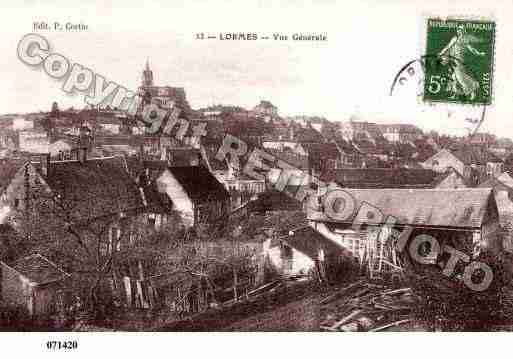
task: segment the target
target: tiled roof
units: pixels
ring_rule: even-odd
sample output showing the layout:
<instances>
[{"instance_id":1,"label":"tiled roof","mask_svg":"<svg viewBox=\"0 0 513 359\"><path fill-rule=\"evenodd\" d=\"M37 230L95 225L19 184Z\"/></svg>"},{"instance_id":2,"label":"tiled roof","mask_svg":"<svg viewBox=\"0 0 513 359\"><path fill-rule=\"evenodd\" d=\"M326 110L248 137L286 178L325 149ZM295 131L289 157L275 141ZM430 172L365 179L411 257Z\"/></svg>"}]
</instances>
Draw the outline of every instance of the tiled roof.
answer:
<instances>
[{"instance_id":1,"label":"tiled roof","mask_svg":"<svg viewBox=\"0 0 513 359\"><path fill-rule=\"evenodd\" d=\"M299 127L294 130L294 138L297 142L304 143L318 143L324 141L324 139L321 134L311 127L307 126L306 128Z\"/></svg>"},{"instance_id":2,"label":"tiled roof","mask_svg":"<svg viewBox=\"0 0 513 359\"><path fill-rule=\"evenodd\" d=\"M297 154L291 151L281 151L269 148L270 149L265 149L265 152L270 154L283 161L290 165L291 165L299 169L305 169L305 170L309 168L308 163L308 157Z\"/></svg>"},{"instance_id":3,"label":"tiled roof","mask_svg":"<svg viewBox=\"0 0 513 359\"><path fill-rule=\"evenodd\" d=\"M125 162L122 157L89 159L82 163L78 161L51 162L46 181L52 190L62 198L68 208L72 209L72 213L77 221L86 220L138 209L144 207L139 190L127 171Z\"/></svg>"},{"instance_id":4,"label":"tiled roof","mask_svg":"<svg viewBox=\"0 0 513 359\"><path fill-rule=\"evenodd\" d=\"M503 191L513 192L513 188L507 184L503 182L498 178L494 177L492 177L477 185L477 187L482 188L491 188L500 191L505 190Z\"/></svg>"},{"instance_id":5,"label":"tiled roof","mask_svg":"<svg viewBox=\"0 0 513 359\"><path fill-rule=\"evenodd\" d=\"M221 144L211 143L208 145L203 146L204 152L206 156L212 170L215 171L224 171L228 170L227 159L228 161L228 156L223 160L217 160L216 156L221 146Z\"/></svg>"},{"instance_id":6,"label":"tiled roof","mask_svg":"<svg viewBox=\"0 0 513 359\"><path fill-rule=\"evenodd\" d=\"M53 263L44 257L38 254L36 254L20 259L14 263L11 267L34 283L39 284L43 284L65 279L69 277L69 274L60 269Z\"/></svg>"},{"instance_id":7,"label":"tiled roof","mask_svg":"<svg viewBox=\"0 0 513 359\"><path fill-rule=\"evenodd\" d=\"M369 218L356 218L358 209L365 203L369 204L379 209L383 215L383 224L387 216L394 216L397 220L396 224L409 225L420 225L436 227L451 227L469 229L481 228L486 211L497 211L497 207L491 188L453 189L448 190L432 189L351 189L347 188L342 189L354 199L355 211L345 219L341 220L331 219L320 213L314 213L309 216L311 220L350 223L368 223Z\"/></svg>"},{"instance_id":8,"label":"tiled roof","mask_svg":"<svg viewBox=\"0 0 513 359\"><path fill-rule=\"evenodd\" d=\"M316 161L320 161L326 159L337 159L340 155L337 147L335 143L306 143L301 145L303 146L307 152L311 160Z\"/></svg>"},{"instance_id":9,"label":"tiled roof","mask_svg":"<svg viewBox=\"0 0 513 359\"><path fill-rule=\"evenodd\" d=\"M259 194L257 199L251 202L251 210L260 212L271 211L302 211L302 205L300 201L296 199L291 195L289 195L281 191L271 189Z\"/></svg>"},{"instance_id":10,"label":"tiled roof","mask_svg":"<svg viewBox=\"0 0 513 359\"><path fill-rule=\"evenodd\" d=\"M376 141L372 141L368 139L357 139L352 142L353 146L360 152L366 154L386 154L387 150L387 147L382 143L377 143Z\"/></svg>"},{"instance_id":11,"label":"tiled roof","mask_svg":"<svg viewBox=\"0 0 513 359\"><path fill-rule=\"evenodd\" d=\"M460 178L465 185L465 186L470 187L471 187L472 183L468 180L463 177L459 172L452 167L448 167L444 172L437 175L431 184L433 188L435 188L451 175L453 174Z\"/></svg>"},{"instance_id":12,"label":"tiled roof","mask_svg":"<svg viewBox=\"0 0 513 359\"><path fill-rule=\"evenodd\" d=\"M475 146L466 146L454 151L453 154L466 165L473 165L471 164L480 165L486 165L487 162L501 162L503 161L486 149Z\"/></svg>"},{"instance_id":13,"label":"tiled roof","mask_svg":"<svg viewBox=\"0 0 513 359\"><path fill-rule=\"evenodd\" d=\"M291 230L291 235L280 237L279 239L298 251L304 254L313 260L318 260L318 249L321 248L327 253L333 253L341 255L347 253L344 248L327 239L309 226Z\"/></svg>"},{"instance_id":14,"label":"tiled roof","mask_svg":"<svg viewBox=\"0 0 513 359\"><path fill-rule=\"evenodd\" d=\"M412 124L385 124L383 125L378 125L378 128L384 133L392 132L407 133L416 133L421 134L422 132L418 127Z\"/></svg>"},{"instance_id":15,"label":"tiled roof","mask_svg":"<svg viewBox=\"0 0 513 359\"><path fill-rule=\"evenodd\" d=\"M169 161L170 165L175 167L180 166L191 166L195 161L197 165L201 159L201 154L198 149L190 148L175 148L167 150L169 156Z\"/></svg>"},{"instance_id":16,"label":"tiled roof","mask_svg":"<svg viewBox=\"0 0 513 359\"><path fill-rule=\"evenodd\" d=\"M346 141L346 140L340 137L336 137L334 140L334 141L340 150L347 154L359 153L357 152L359 152L350 141Z\"/></svg>"},{"instance_id":17,"label":"tiled roof","mask_svg":"<svg viewBox=\"0 0 513 359\"><path fill-rule=\"evenodd\" d=\"M208 169L202 166L186 166L182 167L169 167L168 169L174 177L181 185L192 200L199 202L205 202L211 200L225 200L229 199L229 194L225 188L208 170Z\"/></svg>"},{"instance_id":18,"label":"tiled roof","mask_svg":"<svg viewBox=\"0 0 513 359\"><path fill-rule=\"evenodd\" d=\"M352 188L406 188L431 187L432 183L438 175L437 172L427 169L413 169L401 168L397 169L375 168L364 168L362 169L348 168L346 169L335 169L328 171L322 175L321 180L328 182L335 182L341 186Z\"/></svg>"}]
</instances>

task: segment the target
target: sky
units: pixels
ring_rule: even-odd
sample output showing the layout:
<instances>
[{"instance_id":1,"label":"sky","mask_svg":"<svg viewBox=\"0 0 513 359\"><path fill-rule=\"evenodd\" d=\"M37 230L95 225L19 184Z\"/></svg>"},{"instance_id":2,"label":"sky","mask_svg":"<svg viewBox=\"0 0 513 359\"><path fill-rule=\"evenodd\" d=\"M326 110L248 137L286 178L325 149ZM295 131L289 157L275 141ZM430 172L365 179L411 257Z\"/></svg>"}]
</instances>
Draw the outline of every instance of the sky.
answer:
<instances>
[{"instance_id":1,"label":"sky","mask_svg":"<svg viewBox=\"0 0 513 359\"><path fill-rule=\"evenodd\" d=\"M253 108L260 100L269 100L278 107L280 115L320 115L331 121L346 121L350 118L381 123L412 123L425 130L434 130L451 134L465 134L467 123L464 118L481 118L482 107L442 104L427 106L417 99L417 80L416 76L391 96L389 92L393 79L404 64L422 55L426 35L424 26L426 17L456 17L493 19L497 25L492 106L488 106L481 130L513 138L513 23L507 18L513 9L512 1L430 1L368 0L352 1L245 1L149 1L67 1L27 1L2 8L3 19L0 23L1 78L4 85L0 87L0 114L50 110L51 103L56 100L62 108L84 106L83 95L68 95L61 90L62 82L52 79L40 68L32 68L22 63L16 56L17 45L23 36L33 32L33 22L81 23L88 25L88 31L37 31L49 41L52 52L58 52L74 62L84 65L110 80L134 90L140 83L142 70L148 57L156 85L184 87L190 104L194 109L221 103ZM195 40L196 33L217 34L228 32L248 32L270 37L274 34L325 34L328 41L263 41Z\"/></svg>"}]
</instances>

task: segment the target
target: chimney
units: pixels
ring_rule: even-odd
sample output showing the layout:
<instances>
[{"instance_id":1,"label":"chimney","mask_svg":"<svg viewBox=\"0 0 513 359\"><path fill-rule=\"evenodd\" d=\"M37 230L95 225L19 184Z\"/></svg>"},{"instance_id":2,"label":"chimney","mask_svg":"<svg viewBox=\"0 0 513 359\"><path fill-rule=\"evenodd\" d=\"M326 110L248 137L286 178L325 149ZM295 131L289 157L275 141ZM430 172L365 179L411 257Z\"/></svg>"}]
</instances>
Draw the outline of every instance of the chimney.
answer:
<instances>
[{"instance_id":1,"label":"chimney","mask_svg":"<svg viewBox=\"0 0 513 359\"><path fill-rule=\"evenodd\" d=\"M50 163L50 155L48 152L47 154L43 154L40 156L41 172L44 178L48 177L49 173Z\"/></svg>"}]
</instances>

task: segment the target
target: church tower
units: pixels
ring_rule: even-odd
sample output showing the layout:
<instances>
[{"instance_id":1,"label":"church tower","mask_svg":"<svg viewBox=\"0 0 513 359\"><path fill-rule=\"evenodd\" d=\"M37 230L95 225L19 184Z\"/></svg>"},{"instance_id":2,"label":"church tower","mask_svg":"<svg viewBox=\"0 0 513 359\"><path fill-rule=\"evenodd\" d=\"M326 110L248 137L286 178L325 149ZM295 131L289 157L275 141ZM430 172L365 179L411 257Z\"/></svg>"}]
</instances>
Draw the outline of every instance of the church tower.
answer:
<instances>
[{"instance_id":1,"label":"church tower","mask_svg":"<svg viewBox=\"0 0 513 359\"><path fill-rule=\"evenodd\" d=\"M144 87L152 87L153 85L153 73L150 69L149 64L149 60L147 60L145 70L143 71L142 82L141 86Z\"/></svg>"}]
</instances>

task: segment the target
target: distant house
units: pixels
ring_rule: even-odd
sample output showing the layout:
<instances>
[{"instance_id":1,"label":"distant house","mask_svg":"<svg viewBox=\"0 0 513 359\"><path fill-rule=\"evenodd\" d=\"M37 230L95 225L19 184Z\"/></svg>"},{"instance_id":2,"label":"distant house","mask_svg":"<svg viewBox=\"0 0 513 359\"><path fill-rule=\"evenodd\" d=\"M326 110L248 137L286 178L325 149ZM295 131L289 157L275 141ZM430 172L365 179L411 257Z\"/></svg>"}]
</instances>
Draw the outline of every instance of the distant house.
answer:
<instances>
[{"instance_id":1,"label":"distant house","mask_svg":"<svg viewBox=\"0 0 513 359\"><path fill-rule=\"evenodd\" d=\"M266 133L262 136L262 147L265 149L275 150L279 151L292 150L296 148L299 143L295 135L295 131L293 126L280 126L274 125L270 131Z\"/></svg>"},{"instance_id":2,"label":"distant house","mask_svg":"<svg viewBox=\"0 0 513 359\"><path fill-rule=\"evenodd\" d=\"M96 119L96 124L105 132L109 134L113 134L115 135L120 134L120 132L122 125L121 121L117 117L110 115L111 116L103 115L99 115Z\"/></svg>"},{"instance_id":3,"label":"distant house","mask_svg":"<svg viewBox=\"0 0 513 359\"><path fill-rule=\"evenodd\" d=\"M478 185L479 188L491 188L495 196L499 212L499 216L501 225L505 226L513 217L513 187L511 187L511 183L503 182L501 181L500 177L492 177L487 180L483 182ZM507 180L507 177L502 177L506 180Z\"/></svg>"},{"instance_id":4,"label":"distant house","mask_svg":"<svg viewBox=\"0 0 513 359\"><path fill-rule=\"evenodd\" d=\"M170 166L174 167L185 166L198 166L203 163L204 159L203 158L200 150L189 147L168 147L166 149L164 158L160 159L166 160Z\"/></svg>"},{"instance_id":5,"label":"distant house","mask_svg":"<svg viewBox=\"0 0 513 359\"><path fill-rule=\"evenodd\" d=\"M307 156L309 165L309 169L317 173L322 173L328 170L332 169L337 168L342 161L341 154L336 144L334 143L304 143L302 145Z\"/></svg>"},{"instance_id":6,"label":"distant house","mask_svg":"<svg viewBox=\"0 0 513 359\"><path fill-rule=\"evenodd\" d=\"M432 183L432 188L443 189L457 189L471 187L471 183L464 178L460 173L451 167L449 167L445 172L440 174L436 177Z\"/></svg>"},{"instance_id":7,"label":"distant house","mask_svg":"<svg viewBox=\"0 0 513 359\"><path fill-rule=\"evenodd\" d=\"M375 139L383 136L379 127L376 123L367 122L359 121L355 121L351 119L350 121L344 122L340 124L339 132L343 137L344 139L354 141L366 139Z\"/></svg>"},{"instance_id":8,"label":"distant house","mask_svg":"<svg viewBox=\"0 0 513 359\"><path fill-rule=\"evenodd\" d=\"M347 168L343 169L337 169L325 172L320 178L327 183L332 182L336 182L339 186L347 188L432 188L434 180L438 177L438 173L431 170L423 169L414 169L400 168L396 169L374 168Z\"/></svg>"},{"instance_id":9,"label":"distant house","mask_svg":"<svg viewBox=\"0 0 513 359\"><path fill-rule=\"evenodd\" d=\"M497 142L497 138L493 135L485 132L477 132L479 133L474 133L470 138L469 140L471 145L483 146L487 147Z\"/></svg>"},{"instance_id":10,"label":"distant house","mask_svg":"<svg viewBox=\"0 0 513 359\"><path fill-rule=\"evenodd\" d=\"M18 117L20 118L13 118L12 121L12 130L19 131L26 130L30 130L34 128L34 121L32 120L28 120L24 118Z\"/></svg>"},{"instance_id":11,"label":"distant house","mask_svg":"<svg viewBox=\"0 0 513 359\"><path fill-rule=\"evenodd\" d=\"M32 153L47 153L50 143L50 139L45 131L35 130L25 130L19 132L19 150Z\"/></svg>"},{"instance_id":12,"label":"distant house","mask_svg":"<svg viewBox=\"0 0 513 359\"><path fill-rule=\"evenodd\" d=\"M78 228L89 223L102 223L106 225L104 246L101 248L104 253L119 249L134 239L130 234L133 228L140 225L139 220L144 221L142 217L146 209L141 191L130 177L123 159L118 157L91 159L87 159L86 150L77 153L78 159L61 161L51 161L49 155L42 155L27 162L18 169L7 185L2 196L2 201L7 208L10 215L21 213L31 216L37 208L36 204L42 201L50 201L49 205L56 205L51 202L50 198L58 198L59 204L68 211L67 216L69 222L74 224ZM14 217L11 222L16 229L19 225L18 220ZM117 244L115 249L113 243Z\"/></svg>"},{"instance_id":13,"label":"distant house","mask_svg":"<svg viewBox=\"0 0 513 359\"><path fill-rule=\"evenodd\" d=\"M462 161L467 167L471 167L477 170L480 178L488 177L492 176L493 177L500 175L503 171L503 161L485 148L474 146L466 146L454 151L454 155ZM464 177L465 173L463 173Z\"/></svg>"},{"instance_id":14,"label":"distant house","mask_svg":"<svg viewBox=\"0 0 513 359\"><path fill-rule=\"evenodd\" d=\"M340 162L336 168L361 168L364 160L363 155L351 142L346 140L339 136L337 136L331 141L337 146L340 156Z\"/></svg>"},{"instance_id":15,"label":"distant house","mask_svg":"<svg viewBox=\"0 0 513 359\"><path fill-rule=\"evenodd\" d=\"M292 195L284 192L286 191L290 191L298 188L290 186L285 188L285 191L279 191L274 189L271 189L259 194L255 200L251 201L249 210L252 212L265 213L269 212L290 211L294 212L303 210L303 204Z\"/></svg>"},{"instance_id":16,"label":"distant house","mask_svg":"<svg viewBox=\"0 0 513 359\"><path fill-rule=\"evenodd\" d=\"M385 125L378 125L382 134L388 141L393 142L410 142L414 141L418 139L422 136L422 132L419 128L414 125L410 124L387 124Z\"/></svg>"},{"instance_id":17,"label":"distant house","mask_svg":"<svg viewBox=\"0 0 513 359\"><path fill-rule=\"evenodd\" d=\"M434 155L422 163L422 166L427 169L430 169L437 172L445 172L449 168L454 168L459 173L463 175L464 174L465 164L457 157L450 151L446 149L442 149Z\"/></svg>"},{"instance_id":18,"label":"distant house","mask_svg":"<svg viewBox=\"0 0 513 359\"><path fill-rule=\"evenodd\" d=\"M299 115L297 116L289 116L284 119L288 121L292 124L296 124L304 128L311 126L310 127L314 128L317 132L321 132L323 128L323 127L327 122L327 121L324 117L314 116Z\"/></svg>"},{"instance_id":19,"label":"distant house","mask_svg":"<svg viewBox=\"0 0 513 359\"><path fill-rule=\"evenodd\" d=\"M503 172L503 161L485 149L481 148L473 148L467 146L454 151L443 149L422 163L423 167L439 172L445 172L450 166L460 173L464 178L469 179L475 171L478 181L483 178L491 176L496 176Z\"/></svg>"},{"instance_id":20,"label":"distant house","mask_svg":"<svg viewBox=\"0 0 513 359\"><path fill-rule=\"evenodd\" d=\"M0 297L2 302L7 306L26 309L30 316L46 316L55 313L60 305L64 304L67 288L70 284L70 280L71 276L45 257L38 254L34 254L11 263L0 262L1 266L1 293Z\"/></svg>"},{"instance_id":21,"label":"distant house","mask_svg":"<svg viewBox=\"0 0 513 359\"><path fill-rule=\"evenodd\" d=\"M230 207L230 196L228 192L220 182L203 166L186 166L182 167L168 167L160 174L156 180L156 184L157 188L160 193L165 193L173 203L173 208L180 213L186 226L195 226L201 223L210 224L218 224L227 219Z\"/></svg>"},{"instance_id":22,"label":"distant house","mask_svg":"<svg viewBox=\"0 0 513 359\"><path fill-rule=\"evenodd\" d=\"M161 213L167 204L167 199L161 202L154 201L154 197L147 193L141 184L137 184L129 173L127 164L122 157L98 158L87 158L86 150L77 153L77 158L72 160L52 161L48 155L42 155L37 160L33 158L21 166L7 185L3 196L8 207L8 221L17 231L21 232L22 218L38 218L36 211L42 209L37 205L42 203L56 222L57 227L49 226L49 230L55 229L62 240L66 241L68 235L73 235L65 231L59 232L59 224L72 226L73 232L84 240L86 247L94 246L92 253L97 253L103 259L115 253L127 250L146 237L143 232L156 227L155 213ZM140 279L151 273L155 269L150 260L128 259L113 272L113 292L122 291L126 278L136 277ZM67 258L56 255L52 252L45 253L48 257L70 272L74 270L72 262ZM74 242L69 238L70 246Z\"/></svg>"},{"instance_id":23,"label":"distant house","mask_svg":"<svg viewBox=\"0 0 513 359\"><path fill-rule=\"evenodd\" d=\"M36 180L39 176L36 169L28 159L2 159L0 162L0 191L0 223L5 223L10 215L15 211L29 211L30 197L27 196L25 189L36 185Z\"/></svg>"},{"instance_id":24,"label":"distant house","mask_svg":"<svg viewBox=\"0 0 513 359\"><path fill-rule=\"evenodd\" d=\"M12 151L17 149L18 147L19 138L17 133L9 130L0 130L0 149L8 149Z\"/></svg>"},{"instance_id":25,"label":"distant house","mask_svg":"<svg viewBox=\"0 0 513 359\"><path fill-rule=\"evenodd\" d=\"M263 244L263 254L270 266L280 274L284 276L299 275L305 275L317 271L322 273L321 276L325 275L326 267L335 266L348 259L350 255L346 249L327 239L312 228L308 226L291 230L288 235L282 236L269 237Z\"/></svg>"}]
</instances>

